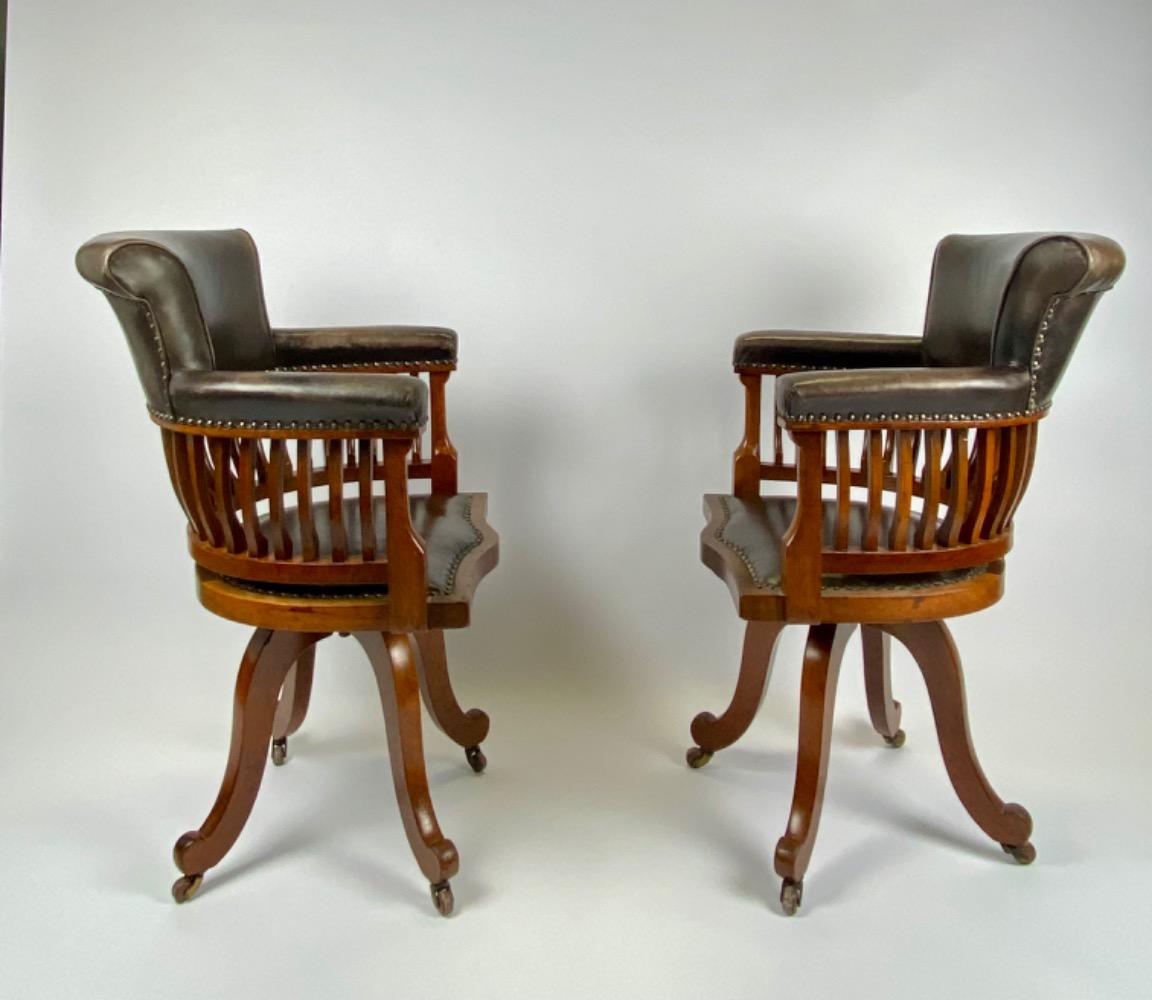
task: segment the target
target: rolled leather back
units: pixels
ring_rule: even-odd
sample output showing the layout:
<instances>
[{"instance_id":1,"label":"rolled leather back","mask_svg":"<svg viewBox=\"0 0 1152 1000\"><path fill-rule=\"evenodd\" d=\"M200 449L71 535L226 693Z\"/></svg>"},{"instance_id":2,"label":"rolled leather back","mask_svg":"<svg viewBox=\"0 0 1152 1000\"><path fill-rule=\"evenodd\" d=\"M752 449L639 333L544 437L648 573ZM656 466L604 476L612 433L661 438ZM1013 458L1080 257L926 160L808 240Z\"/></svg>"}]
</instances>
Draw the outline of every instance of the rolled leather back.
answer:
<instances>
[{"instance_id":1,"label":"rolled leather back","mask_svg":"<svg viewBox=\"0 0 1152 1000\"><path fill-rule=\"evenodd\" d=\"M1029 410L1046 409L1100 294L1111 288L1124 269L1125 258L1119 244L1102 236L1069 233L1028 233L979 236L950 235L937 245L927 308L923 344L924 363L939 366L991 366L1020 368L1030 372Z\"/></svg>"},{"instance_id":2,"label":"rolled leather back","mask_svg":"<svg viewBox=\"0 0 1152 1000\"><path fill-rule=\"evenodd\" d=\"M76 265L82 276L105 293L124 329L149 406L162 413L169 413L168 382L172 372L187 370L261 370L275 366L274 346L266 313L256 247L247 231L240 230L121 232L102 235L86 242L76 254Z\"/></svg>"}]
</instances>

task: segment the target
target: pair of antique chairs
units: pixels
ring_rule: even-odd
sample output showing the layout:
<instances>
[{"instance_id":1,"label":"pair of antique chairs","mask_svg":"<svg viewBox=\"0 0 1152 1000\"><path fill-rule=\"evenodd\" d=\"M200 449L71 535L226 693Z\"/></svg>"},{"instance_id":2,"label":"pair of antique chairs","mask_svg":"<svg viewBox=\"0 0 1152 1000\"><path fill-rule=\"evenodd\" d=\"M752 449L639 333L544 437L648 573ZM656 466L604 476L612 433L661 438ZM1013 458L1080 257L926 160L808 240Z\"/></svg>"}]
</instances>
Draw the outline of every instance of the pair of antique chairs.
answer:
<instances>
[{"instance_id":1,"label":"pair of antique chairs","mask_svg":"<svg viewBox=\"0 0 1152 1000\"><path fill-rule=\"evenodd\" d=\"M461 710L448 678L443 630L467 626L476 585L497 563L497 537L485 521L486 495L457 490L457 457L446 430L445 385L456 364L456 334L422 326L274 330L266 314L256 249L246 231L112 233L87 242L76 255L80 274L104 292L123 326L187 524L201 603L218 615L256 627L237 679L231 749L219 797L202 825L176 843L176 901L188 900L236 841L253 807L268 755L279 765L307 711L317 642L334 633L355 635L375 670L386 723L393 782L407 837L440 913L450 914L457 851L441 832L432 807L423 757L420 702L480 773L489 718L480 710ZM799 748L792 811L774 855L784 913L797 911L822 809L837 674L851 631L861 626L868 705L874 727L895 748L905 741L889 680L889 636L908 647L924 675L949 776L961 801L980 828L1025 865L1035 857L1028 812L999 799L980 770L969 736L960 662L943 619L984 609L1000 598L1012 527L1035 457L1037 428L1092 309L1124 269L1123 251L1108 239L1071 233L948 237L937 246L923 337L777 331L746 334L736 342L734 364L745 391L745 426L730 495L707 495L701 558L729 585L747 627L737 689L725 713L695 717L688 763L697 768L746 732L764 695L777 638L790 622L810 626L802 674ZM762 379L776 378L770 455L761 439ZM763 495L763 482L794 483L785 496ZM418 479L430 484L425 495L409 491Z\"/></svg>"}]
</instances>

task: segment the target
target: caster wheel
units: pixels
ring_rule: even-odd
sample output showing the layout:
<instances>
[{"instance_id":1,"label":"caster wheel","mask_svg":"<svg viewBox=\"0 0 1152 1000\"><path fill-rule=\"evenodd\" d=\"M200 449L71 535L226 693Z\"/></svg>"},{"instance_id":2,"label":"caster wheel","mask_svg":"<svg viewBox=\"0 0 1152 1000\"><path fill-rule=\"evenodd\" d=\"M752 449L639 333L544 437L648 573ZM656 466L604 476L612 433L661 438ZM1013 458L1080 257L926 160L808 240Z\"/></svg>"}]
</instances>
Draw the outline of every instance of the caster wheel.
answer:
<instances>
[{"instance_id":1,"label":"caster wheel","mask_svg":"<svg viewBox=\"0 0 1152 1000\"><path fill-rule=\"evenodd\" d=\"M783 878L780 896L781 907L785 915L790 916L794 915L801 906L803 882L794 880L790 878Z\"/></svg>"},{"instance_id":2,"label":"caster wheel","mask_svg":"<svg viewBox=\"0 0 1152 1000\"><path fill-rule=\"evenodd\" d=\"M692 747L686 753L686 760L689 767L694 769L698 769L706 765L713 758L713 752L704 750L699 747Z\"/></svg>"},{"instance_id":3,"label":"caster wheel","mask_svg":"<svg viewBox=\"0 0 1152 1000\"><path fill-rule=\"evenodd\" d=\"M1017 846L1013 846L1005 844L1001 845L1004 852L1012 856L1016 862L1022 865L1029 865L1036 859L1036 849L1029 841L1024 844Z\"/></svg>"},{"instance_id":4,"label":"caster wheel","mask_svg":"<svg viewBox=\"0 0 1152 1000\"><path fill-rule=\"evenodd\" d=\"M892 748L900 748L905 744L906 736L904 730L900 729L892 736L884 736L883 738L886 744Z\"/></svg>"},{"instance_id":5,"label":"caster wheel","mask_svg":"<svg viewBox=\"0 0 1152 1000\"><path fill-rule=\"evenodd\" d=\"M447 917L452 914L454 906L454 897L449 883L446 881L431 885L431 894L434 905L441 916Z\"/></svg>"},{"instance_id":6,"label":"caster wheel","mask_svg":"<svg viewBox=\"0 0 1152 1000\"><path fill-rule=\"evenodd\" d=\"M486 757L478 745L467 748L465 751L466 758L473 771L478 774L485 770L487 763Z\"/></svg>"},{"instance_id":7,"label":"caster wheel","mask_svg":"<svg viewBox=\"0 0 1152 1000\"><path fill-rule=\"evenodd\" d=\"M281 739L273 740L271 748L271 759L274 765L281 766L285 764L287 759L287 739Z\"/></svg>"},{"instance_id":8,"label":"caster wheel","mask_svg":"<svg viewBox=\"0 0 1152 1000\"><path fill-rule=\"evenodd\" d=\"M174 900L178 903L184 903L191 899L197 892L202 884L203 874L194 875L186 875L178 879L173 885L171 890Z\"/></svg>"}]
</instances>

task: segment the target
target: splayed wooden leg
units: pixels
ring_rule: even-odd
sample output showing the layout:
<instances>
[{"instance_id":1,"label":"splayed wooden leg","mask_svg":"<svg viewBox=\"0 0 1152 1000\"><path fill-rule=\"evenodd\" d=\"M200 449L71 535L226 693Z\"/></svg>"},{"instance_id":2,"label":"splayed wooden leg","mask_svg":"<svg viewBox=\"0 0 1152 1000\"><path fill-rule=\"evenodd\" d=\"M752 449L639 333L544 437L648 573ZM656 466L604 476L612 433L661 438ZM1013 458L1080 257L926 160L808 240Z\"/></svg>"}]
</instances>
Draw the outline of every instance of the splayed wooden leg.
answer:
<instances>
[{"instance_id":1,"label":"splayed wooden leg","mask_svg":"<svg viewBox=\"0 0 1152 1000\"><path fill-rule=\"evenodd\" d=\"M923 675L929 694L941 749L949 777L960 800L976 824L1019 862L1029 864L1036 853L1029 840L1032 829L1032 819L1023 807L1014 803L1004 803L989 784L980 766L970 735L961 661L950 633L943 621L884 625L885 630L905 645L913 655Z\"/></svg>"},{"instance_id":2,"label":"splayed wooden leg","mask_svg":"<svg viewBox=\"0 0 1152 1000\"><path fill-rule=\"evenodd\" d=\"M287 759L287 738L298 730L306 717L312 689L315 655L315 645L306 650L289 671L282 688L273 725L272 760L275 765L283 765Z\"/></svg>"},{"instance_id":3,"label":"splayed wooden leg","mask_svg":"<svg viewBox=\"0 0 1152 1000\"><path fill-rule=\"evenodd\" d=\"M354 635L364 648L374 668L386 723L391 769L397 801L410 847L421 870L430 882L434 903L444 916L451 912L453 903L448 879L458 871L458 854L452 842L444 837L437 822L428 787L422 742L419 683L411 635L395 633L358 632Z\"/></svg>"},{"instance_id":4,"label":"splayed wooden leg","mask_svg":"<svg viewBox=\"0 0 1152 1000\"><path fill-rule=\"evenodd\" d=\"M801 690L798 755L794 792L787 829L775 848L775 870L782 879L781 904L785 914L792 915L799 907L802 899L803 881L817 836L827 774L837 680L844 650L855 625L820 624L811 626L804 656Z\"/></svg>"},{"instance_id":5,"label":"splayed wooden leg","mask_svg":"<svg viewBox=\"0 0 1152 1000\"><path fill-rule=\"evenodd\" d=\"M476 708L463 711L452 688L448 670L443 631L436 630L414 634L418 650L417 664L421 695L428 712L436 726L451 739L465 749L466 758L474 771L480 773L485 769L487 761L479 745L486 737L489 730L489 719L486 713Z\"/></svg>"},{"instance_id":6,"label":"splayed wooden leg","mask_svg":"<svg viewBox=\"0 0 1152 1000\"><path fill-rule=\"evenodd\" d=\"M238 838L250 814L258 793L267 759L278 696L289 670L325 634L276 631L258 628L250 641L241 664L235 689L232 740L225 775L215 804L199 830L183 834L174 847L175 864L185 875L173 885L173 896L179 903L189 899L199 888L203 873L220 862Z\"/></svg>"},{"instance_id":7,"label":"splayed wooden leg","mask_svg":"<svg viewBox=\"0 0 1152 1000\"><path fill-rule=\"evenodd\" d=\"M890 673L890 639L888 634L876 626L866 625L861 628L862 635L865 687L869 712L873 727L890 747L898 748L904 745L906 736L900 725L902 712L900 702L893 700Z\"/></svg>"},{"instance_id":8,"label":"splayed wooden leg","mask_svg":"<svg viewBox=\"0 0 1152 1000\"><path fill-rule=\"evenodd\" d=\"M698 713L691 725L691 734L697 745L689 749L685 757L690 767L697 768L704 766L716 751L731 745L747 731L761 704L770 676L776 642L784 628L784 623L752 621L747 624L737 685L729 706L719 718L708 712Z\"/></svg>"}]
</instances>

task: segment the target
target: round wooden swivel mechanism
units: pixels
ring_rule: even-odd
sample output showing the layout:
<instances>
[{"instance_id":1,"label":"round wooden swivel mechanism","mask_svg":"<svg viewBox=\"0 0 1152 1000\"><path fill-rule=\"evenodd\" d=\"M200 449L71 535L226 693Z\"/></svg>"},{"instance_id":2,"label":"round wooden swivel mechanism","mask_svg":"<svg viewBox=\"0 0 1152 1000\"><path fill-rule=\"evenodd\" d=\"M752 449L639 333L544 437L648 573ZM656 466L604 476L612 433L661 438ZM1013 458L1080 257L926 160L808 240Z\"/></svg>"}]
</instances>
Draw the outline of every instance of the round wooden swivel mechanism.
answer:
<instances>
[{"instance_id":1,"label":"round wooden swivel mechanism","mask_svg":"<svg viewBox=\"0 0 1152 1000\"><path fill-rule=\"evenodd\" d=\"M445 881L431 884L430 888L433 904L441 916L447 917L452 914L454 907L454 896L449 882Z\"/></svg>"}]
</instances>

